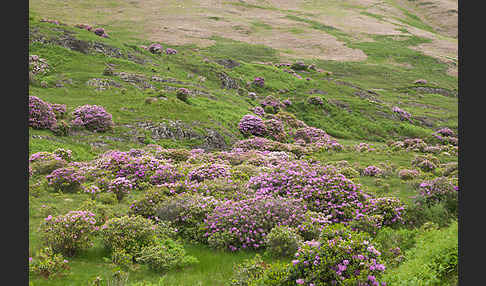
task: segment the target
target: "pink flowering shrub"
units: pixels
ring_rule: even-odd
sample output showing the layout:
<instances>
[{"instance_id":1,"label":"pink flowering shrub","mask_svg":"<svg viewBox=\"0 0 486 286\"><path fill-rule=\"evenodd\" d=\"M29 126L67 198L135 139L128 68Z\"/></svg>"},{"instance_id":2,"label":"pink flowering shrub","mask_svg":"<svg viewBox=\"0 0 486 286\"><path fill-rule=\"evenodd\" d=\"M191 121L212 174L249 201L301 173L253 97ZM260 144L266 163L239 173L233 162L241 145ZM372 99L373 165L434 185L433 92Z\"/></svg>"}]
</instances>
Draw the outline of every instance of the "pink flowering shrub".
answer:
<instances>
[{"instance_id":1,"label":"pink flowering shrub","mask_svg":"<svg viewBox=\"0 0 486 286\"><path fill-rule=\"evenodd\" d=\"M323 213L331 216L330 220L334 222L349 221L354 217L356 212L364 209L364 202L369 196L362 191L360 187L345 177L341 174L326 174L327 169L318 164L311 164L305 161L293 161L289 162L285 162L268 171L263 172L249 180L248 187L258 195L270 195L304 199L309 210Z\"/></svg>"},{"instance_id":2,"label":"pink flowering shrub","mask_svg":"<svg viewBox=\"0 0 486 286\"><path fill-rule=\"evenodd\" d=\"M173 54L177 54L177 50L171 48L167 48L165 51L165 53L169 55Z\"/></svg>"},{"instance_id":3,"label":"pink flowering shrub","mask_svg":"<svg viewBox=\"0 0 486 286\"><path fill-rule=\"evenodd\" d=\"M283 103L285 107L288 107L292 105L292 102L288 99L286 99L281 102Z\"/></svg>"},{"instance_id":4,"label":"pink flowering shrub","mask_svg":"<svg viewBox=\"0 0 486 286\"><path fill-rule=\"evenodd\" d=\"M395 225L404 224L405 205L399 198L387 197L382 197L380 198L373 198L369 199L366 203L366 208L365 213L372 215L380 215L384 218L382 224L385 226L390 226Z\"/></svg>"},{"instance_id":5,"label":"pink flowering shrub","mask_svg":"<svg viewBox=\"0 0 486 286\"><path fill-rule=\"evenodd\" d=\"M163 48L160 44L156 43L152 43L154 44L151 44L148 48L149 51L154 54L162 54Z\"/></svg>"},{"instance_id":6,"label":"pink flowering shrub","mask_svg":"<svg viewBox=\"0 0 486 286\"><path fill-rule=\"evenodd\" d=\"M202 225L206 218L219 203L219 201L211 197L202 196L198 194L184 193L162 202L157 206L156 211L157 218L162 221L166 221L171 222L171 225L174 226L182 237L198 241L205 241Z\"/></svg>"},{"instance_id":7,"label":"pink flowering shrub","mask_svg":"<svg viewBox=\"0 0 486 286\"><path fill-rule=\"evenodd\" d=\"M302 284L303 285L356 285L360 286L369 285L386 285L378 282L385 270L385 266L380 257L381 254L370 241L369 236L364 233L358 233L338 225L323 230L323 234L318 241L308 241L296 252L295 256L288 268L288 285Z\"/></svg>"},{"instance_id":8,"label":"pink flowering shrub","mask_svg":"<svg viewBox=\"0 0 486 286\"><path fill-rule=\"evenodd\" d=\"M105 111L105 110L102 106L92 105L84 105L75 109L72 114L73 118L71 122L73 126L85 127L86 129L97 132L104 132L110 130L115 126L112 120L112 115Z\"/></svg>"},{"instance_id":9,"label":"pink flowering shrub","mask_svg":"<svg viewBox=\"0 0 486 286\"><path fill-rule=\"evenodd\" d=\"M259 106L257 106L251 109L251 111L255 114L261 118L265 116L265 112L263 108Z\"/></svg>"},{"instance_id":10,"label":"pink flowering shrub","mask_svg":"<svg viewBox=\"0 0 486 286\"><path fill-rule=\"evenodd\" d=\"M366 143L362 142L354 146L354 149L358 152L370 152L375 151L375 149L374 147Z\"/></svg>"},{"instance_id":11,"label":"pink flowering shrub","mask_svg":"<svg viewBox=\"0 0 486 286\"><path fill-rule=\"evenodd\" d=\"M258 117L253 115L247 114L240 120L238 127L241 133L242 133L247 136L250 135L261 136L266 134L266 130L265 125L262 119Z\"/></svg>"},{"instance_id":12,"label":"pink flowering shrub","mask_svg":"<svg viewBox=\"0 0 486 286\"><path fill-rule=\"evenodd\" d=\"M377 214L373 215L365 214L359 214L349 223L349 227L354 231L366 232L367 233L373 236L375 236L379 230L383 227L383 216Z\"/></svg>"},{"instance_id":13,"label":"pink flowering shrub","mask_svg":"<svg viewBox=\"0 0 486 286\"><path fill-rule=\"evenodd\" d=\"M97 197L97 195L101 193L103 191L100 188L95 185L89 185L91 186L83 187L84 194L85 193L89 195L90 195L93 200Z\"/></svg>"},{"instance_id":14,"label":"pink flowering shrub","mask_svg":"<svg viewBox=\"0 0 486 286\"><path fill-rule=\"evenodd\" d=\"M111 181L109 186L108 191L114 193L116 196L118 201L120 202L126 195L130 193L130 192L133 188L133 186L132 182L124 177L119 177Z\"/></svg>"},{"instance_id":15,"label":"pink flowering shrub","mask_svg":"<svg viewBox=\"0 0 486 286\"><path fill-rule=\"evenodd\" d=\"M253 84L259 87L263 87L265 82L264 78L260 77L255 77L253 81Z\"/></svg>"},{"instance_id":16,"label":"pink flowering shrub","mask_svg":"<svg viewBox=\"0 0 486 286\"><path fill-rule=\"evenodd\" d=\"M30 55L29 58L29 72L30 72L34 75L41 74L45 74L50 71L49 70L50 68L47 62L47 60L36 55Z\"/></svg>"},{"instance_id":17,"label":"pink flowering shrub","mask_svg":"<svg viewBox=\"0 0 486 286\"><path fill-rule=\"evenodd\" d=\"M205 164L195 168L189 172L187 176L189 180L194 181L201 182L205 180L212 180L216 178L225 177L230 177L229 167L228 165L220 164Z\"/></svg>"},{"instance_id":18,"label":"pink flowering shrub","mask_svg":"<svg viewBox=\"0 0 486 286\"><path fill-rule=\"evenodd\" d=\"M67 106L64 104L51 104L52 109L56 116L56 119L59 119L64 117L66 113L67 110Z\"/></svg>"},{"instance_id":19,"label":"pink flowering shrub","mask_svg":"<svg viewBox=\"0 0 486 286\"><path fill-rule=\"evenodd\" d=\"M320 141L327 142L330 140L330 136L323 130L318 128L312 127L304 127L296 130L292 137L296 140L297 140L301 139L305 141L305 143L314 143Z\"/></svg>"},{"instance_id":20,"label":"pink flowering shrub","mask_svg":"<svg viewBox=\"0 0 486 286\"><path fill-rule=\"evenodd\" d=\"M32 154L29 158L29 167L31 167L33 174L48 174L55 170L59 168L65 167L67 165L67 161L60 157L59 155L47 152L39 152Z\"/></svg>"},{"instance_id":21,"label":"pink flowering shrub","mask_svg":"<svg viewBox=\"0 0 486 286\"><path fill-rule=\"evenodd\" d=\"M190 93L189 89L181 87L182 88L177 89L176 95L177 93L177 98L184 102L187 102L188 98L190 94Z\"/></svg>"},{"instance_id":22,"label":"pink flowering shrub","mask_svg":"<svg viewBox=\"0 0 486 286\"><path fill-rule=\"evenodd\" d=\"M101 37L106 37L104 38L108 37L108 36L105 31L104 28L97 28L93 30L94 34L95 34Z\"/></svg>"},{"instance_id":23,"label":"pink flowering shrub","mask_svg":"<svg viewBox=\"0 0 486 286\"><path fill-rule=\"evenodd\" d=\"M59 148L55 150L51 153L68 162L70 162L72 159L72 151L67 149Z\"/></svg>"},{"instance_id":24,"label":"pink flowering shrub","mask_svg":"<svg viewBox=\"0 0 486 286\"><path fill-rule=\"evenodd\" d=\"M437 141L441 144L446 144L457 145L458 143L458 139L455 135L454 131L449 128L441 128L432 134L433 139L436 139L432 141Z\"/></svg>"},{"instance_id":25,"label":"pink flowering shrub","mask_svg":"<svg viewBox=\"0 0 486 286\"><path fill-rule=\"evenodd\" d=\"M403 180L411 180L417 178L420 174L418 170L415 170L403 169L398 172L398 176Z\"/></svg>"},{"instance_id":26,"label":"pink flowering shrub","mask_svg":"<svg viewBox=\"0 0 486 286\"><path fill-rule=\"evenodd\" d=\"M411 122L411 114L408 112L396 106L395 105L392 109L392 111L398 115L401 121L402 120L407 120Z\"/></svg>"},{"instance_id":27,"label":"pink flowering shrub","mask_svg":"<svg viewBox=\"0 0 486 286\"><path fill-rule=\"evenodd\" d=\"M51 105L47 102L45 102L39 98L35 96L29 96L29 126L38 129L51 129L55 127L57 123L56 116Z\"/></svg>"},{"instance_id":28,"label":"pink flowering shrub","mask_svg":"<svg viewBox=\"0 0 486 286\"><path fill-rule=\"evenodd\" d=\"M458 202L458 187L451 182L452 181L445 177L439 177L435 179L422 182L419 186L419 195L416 200L416 204L424 206L431 206L435 204L443 203L452 214L457 214Z\"/></svg>"},{"instance_id":29,"label":"pink flowering shrub","mask_svg":"<svg viewBox=\"0 0 486 286\"><path fill-rule=\"evenodd\" d=\"M71 211L66 214L54 217L50 215L42 222L40 230L43 244L48 247L51 247L54 253L60 253L69 257L73 256L80 250L88 248L93 245L92 240L94 235L97 230L96 225L95 214L87 211Z\"/></svg>"},{"instance_id":30,"label":"pink flowering shrub","mask_svg":"<svg viewBox=\"0 0 486 286\"><path fill-rule=\"evenodd\" d=\"M377 177L383 174L383 171L379 168L375 166L371 165L367 167L363 170L363 175L366 176L370 176Z\"/></svg>"},{"instance_id":31,"label":"pink flowering shrub","mask_svg":"<svg viewBox=\"0 0 486 286\"><path fill-rule=\"evenodd\" d=\"M91 25L85 24L76 24L75 27L82 29L84 29L88 31L92 31L93 27Z\"/></svg>"},{"instance_id":32,"label":"pink flowering shrub","mask_svg":"<svg viewBox=\"0 0 486 286\"><path fill-rule=\"evenodd\" d=\"M53 171L48 175L46 177L49 186L53 187L55 191L56 190L61 192L72 193L81 190L81 184L85 181L85 177L76 169L72 167L66 167L64 168L60 168Z\"/></svg>"},{"instance_id":33,"label":"pink flowering shrub","mask_svg":"<svg viewBox=\"0 0 486 286\"><path fill-rule=\"evenodd\" d=\"M29 257L29 272L34 274L39 275L46 279L53 276L60 276L64 274L69 269L68 262L60 253L54 253L50 247L47 247L40 249L35 258Z\"/></svg>"},{"instance_id":34,"label":"pink flowering shrub","mask_svg":"<svg viewBox=\"0 0 486 286\"><path fill-rule=\"evenodd\" d=\"M173 165L169 163L165 164L160 164L157 168L154 173L150 178L150 183L155 185L159 185L165 183L173 183L183 178L183 174Z\"/></svg>"},{"instance_id":35,"label":"pink flowering shrub","mask_svg":"<svg viewBox=\"0 0 486 286\"><path fill-rule=\"evenodd\" d=\"M433 171L440 163L439 159L434 156L433 156L429 154L425 155L421 155L417 156L412 160L411 165L420 168L421 170L426 172Z\"/></svg>"},{"instance_id":36,"label":"pink flowering shrub","mask_svg":"<svg viewBox=\"0 0 486 286\"><path fill-rule=\"evenodd\" d=\"M234 251L241 249L259 249L265 247L264 239L273 227L281 225L296 226L303 220L306 209L301 200L295 199L276 198L268 196L257 196L245 200L237 201L228 200L218 205L207 217L204 222L205 236L207 237L209 245L216 248L227 249Z\"/></svg>"},{"instance_id":37,"label":"pink flowering shrub","mask_svg":"<svg viewBox=\"0 0 486 286\"><path fill-rule=\"evenodd\" d=\"M284 107L283 103L281 103L278 99L273 96L270 95L266 97L260 103L266 112L271 113L277 113L280 109L280 108Z\"/></svg>"},{"instance_id":38,"label":"pink flowering shrub","mask_svg":"<svg viewBox=\"0 0 486 286\"><path fill-rule=\"evenodd\" d=\"M267 135L271 138L278 141L285 141L286 137L286 135L284 131L284 127L282 122L278 120L274 119L264 120L264 124Z\"/></svg>"}]
</instances>

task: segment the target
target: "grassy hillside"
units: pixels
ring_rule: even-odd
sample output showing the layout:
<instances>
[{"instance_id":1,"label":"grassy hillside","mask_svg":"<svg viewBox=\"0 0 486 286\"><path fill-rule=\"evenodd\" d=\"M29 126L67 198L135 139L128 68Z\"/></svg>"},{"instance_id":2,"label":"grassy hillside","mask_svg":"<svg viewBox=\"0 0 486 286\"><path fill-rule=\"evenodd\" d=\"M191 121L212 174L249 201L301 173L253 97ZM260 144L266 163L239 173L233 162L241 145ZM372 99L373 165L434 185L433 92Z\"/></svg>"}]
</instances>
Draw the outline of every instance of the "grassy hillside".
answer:
<instances>
[{"instance_id":1,"label":"grassy hillside","mask_svg":"<svg viewBox=\"0 0 486 286\"><path fill-rule=\"evenodd\" d=\"M118 202L106 202L96 197L93 203L82 190L100 182L90 178L92 167L111 180L120 175L110 167L99 167L100 156L110 150L141 152L160 164L169 164L183 174L178 183L186 184L162 199L168 201L191 188L187 181L193 171L206 164L222 164L228 168L232 181L206 180L194 192L224 200L240 201L252 195L248 186L252 178L277 169L274 160L285 165L290 161L316 163L318 171L334 167L361 190L374 198L385 197L398 198L410 212L406 226L398 226L391 232L397 236L420 229L417 239L428 243L440 232L421 227L428 222L440 229L448 226L455 216L441 203L430 208L417 210L415 197L419 196L421 182L444 176L457 186L457 146L434 138L440 128L450 128L455 135L458 127L458 82L451 70L455 65L431 52L444 47L443 41L454 44L453 34L443 31L451 26L414 9L417 4L390 0L374 6L367 1L309 1L226 1L219 6L211 1L124 1L67 1L62 4L48 0L31 0L29 14L29 56L39 56L48 66L46 71L29 75L29 94L51 104L66 105L67 111L57 119L72 125L73 111L86 104L102 106L112 116L114 127L106 132L95 132L81 128L73 128L63 136L51 130L29 127L29 156L41 152L55 152L60 148L72 151L72 158L64 165L90 174L77 192L71 193L53 189L46 178L56 167L30 164L35 168L29 180L29 256L37 258L44 245L40 226L49 215L55 216L89 207L104 221L129 214L133 203L147 198L147 194L158 187L145 173L144 181ZM129 281L115 285L229 285L236 272L234 266L265 251L261 249L231 251L214 249L204 242L177 236L186 253L196 258L200 263L163 272L152 271L146 264L136 263L127 270ZM118 267L112 262L113 254L104 246L101 236L95 236L92 246L68 259L69 270L63 275L46 278L31 273L30 280L32 285L108 285ZM240 140L255 138L239 131L239 123L243 116L254 113L253 108L262 106L271 97L278 102L291 101L277 110L265 107L265 122L274 119L285 121L284 139L267 141L263 153L231 149L236 146L259 149ZM391 281L393 272L406 277L418 272L415 254L425 250L417 246L405 256L406 262L397 264L387 256L385 278ZM296 123L320 129L341 146L335 149L312 142L299 143ZM105 38L74 25L84 23L104 28L109 37ZM146 48L155 43L176 50L177 54L153 53ZM415 162L427 154L434 163L432 169L423 168ZM369 31L355 30L362 24L343 21L343 18L367 20ZM265 257L265 264L290 263L291 258ZM417 169L417 175L411 180L404 179L399 171ZM419 147L398 145L411 138L422 139ZM384 172L376 176L367 174L365 168L376 165ZM408 121L393 111L396 106L412 115ZM370 144L374 149L368 152L356 150L359 143ZM457 269L446 275L446 283L453 285ZM188 90L187 101L177 94L181 87ZM287 156L273 158L269 151L283 151ZM201 155L189 155L189 151L197 149L204 149ZM255 78L264 78L263 87L254 83ZM46 18L60 21L56 23L45 22ZM104 282L92 284L99 276Z\"/></svg>"}]
</instances>

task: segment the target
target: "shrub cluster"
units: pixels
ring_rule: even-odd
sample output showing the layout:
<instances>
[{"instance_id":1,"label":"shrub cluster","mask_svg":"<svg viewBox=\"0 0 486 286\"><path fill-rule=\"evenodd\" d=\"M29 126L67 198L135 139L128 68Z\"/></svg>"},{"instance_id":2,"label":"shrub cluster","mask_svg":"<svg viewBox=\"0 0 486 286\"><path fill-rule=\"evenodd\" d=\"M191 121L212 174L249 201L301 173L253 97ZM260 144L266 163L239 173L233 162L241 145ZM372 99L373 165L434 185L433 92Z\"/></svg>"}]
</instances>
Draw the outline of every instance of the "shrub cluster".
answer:
<instances>
[{"instance_id":1,"label":"shrub cluster","mask_svg":"<svg viewBox=\"0 0 486 286\"><path fill-rule=\"evenodd\" d=\"M29 126L38 129L52 129L56 126L57 122L56 116L52 107L50 103L46 102L35 96L29 96Z\"/></svg>"},{"instance_id":2,"label":"shrub cluster","mask_svg":"<svg viewBox=\"0 0 486 286\"><path fill-rule=\"evenodd\" d=\"M249 114L248 114L244 116L243 116L238 125L238 130L245 135L252 135L261 136L266 134L266 130L265 125L263 121L260 117Z\"/></svg>"},{"instance_id":3,"label":"shrub cluster","mask_svg":"<svg viewBox=\"0 0 486 286\"><path fill-rule=\"evenodd\" d=\"M115 126L112 120L112 115L106 112L102 106L92 105L84 105L75 109L72 113L73 118L71 124L74 126L84 127L89 130L97 132L104 132L110 130Z\"/></svg>"}]
</instances>

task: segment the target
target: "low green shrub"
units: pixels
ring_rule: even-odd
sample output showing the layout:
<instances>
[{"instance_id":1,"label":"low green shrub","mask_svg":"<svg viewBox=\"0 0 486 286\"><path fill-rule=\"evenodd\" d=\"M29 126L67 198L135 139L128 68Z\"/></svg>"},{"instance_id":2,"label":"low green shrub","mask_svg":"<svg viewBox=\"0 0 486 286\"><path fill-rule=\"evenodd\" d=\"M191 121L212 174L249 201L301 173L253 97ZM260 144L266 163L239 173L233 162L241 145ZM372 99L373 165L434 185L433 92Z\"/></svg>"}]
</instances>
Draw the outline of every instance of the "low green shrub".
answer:
<instances>
[{"instance_id":1,"label":"low green shrub","mask_svg":"<svg viewBox=\"0 0 486 286\"><path fill-rule=\"evenodd\" d=\"M65 260L61 253L54 253L52 249L48 247L41 249L38 253L35 258L29 258L29 272L47 278L51 276L60 275L64 274L69 268L68 264L68 260Z\"/></svg>"},{"instance_id":2,"label":"low green shrub","mask_svg":"<svg viewBox=\"0 0 486 286\"><path fill-rule=\"evenodd\" d=\"M265 242L266 250L265 254L272 257L292 257L295 253L304 240L299 236L295 230L287 226L275 226L265 238Z\"/></svg>"}]
</instances>

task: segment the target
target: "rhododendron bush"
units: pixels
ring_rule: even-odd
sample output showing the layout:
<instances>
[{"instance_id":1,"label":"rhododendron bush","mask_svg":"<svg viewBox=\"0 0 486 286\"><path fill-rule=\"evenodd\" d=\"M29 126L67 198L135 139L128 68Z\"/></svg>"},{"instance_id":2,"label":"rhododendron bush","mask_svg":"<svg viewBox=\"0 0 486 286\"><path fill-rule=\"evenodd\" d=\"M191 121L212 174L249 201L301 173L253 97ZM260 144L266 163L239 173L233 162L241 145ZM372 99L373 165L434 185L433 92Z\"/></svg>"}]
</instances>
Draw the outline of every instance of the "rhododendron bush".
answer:
<instances>
[{"instance_id":1,"label":"rhododendron bush","mask_svg":"<svg viewBox=\"0 0 486 286\"><path fill-rule=\"evenodd\" d=\"M73 118L71 122L73 126L77 126L84 127L89 130L100 132L104 132L112 129L114 125L112 119L112 115L106 112L102 106L92 105L84 105L75 109L72 114Z\"/></svg>"}]
</instances>

